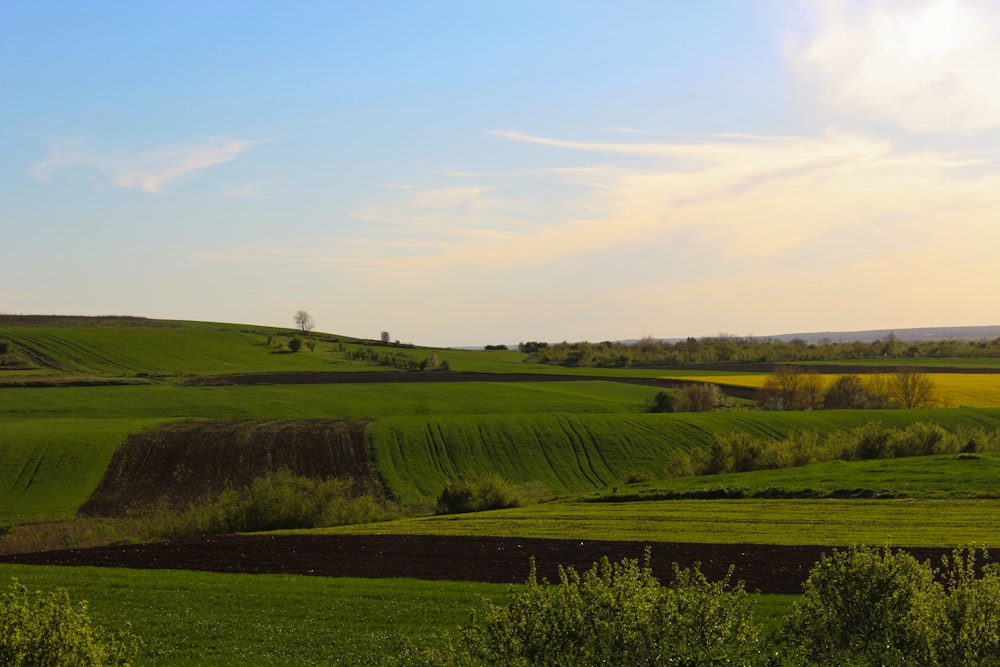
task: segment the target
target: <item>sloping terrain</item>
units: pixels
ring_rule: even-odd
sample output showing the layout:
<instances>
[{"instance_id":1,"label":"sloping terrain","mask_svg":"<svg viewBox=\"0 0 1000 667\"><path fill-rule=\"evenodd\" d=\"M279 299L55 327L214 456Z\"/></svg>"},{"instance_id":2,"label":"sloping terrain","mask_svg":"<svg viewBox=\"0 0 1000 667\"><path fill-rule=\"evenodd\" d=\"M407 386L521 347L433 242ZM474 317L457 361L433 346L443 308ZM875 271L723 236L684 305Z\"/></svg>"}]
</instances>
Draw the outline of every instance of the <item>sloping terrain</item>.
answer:
<instances>
[{"instance_id":1,"label":"sloping terrain","mask_svg":"<svg viewBox=\"0 0 1000 667\"><path fill-rule=\"evenodd\" d=\"M295 474L317 479L340 478L354 479L363 487L381 483L372 466L366 434L368 422L363 420L191 420L159 425L130 435L116 452L96 490L80 510L80 514L96 516L119 516L129 511L160 504L181 507L200 499L217 494L228 487L239 488L249 485L253 480L284 468Z\"/></svg>"}]
</instances>

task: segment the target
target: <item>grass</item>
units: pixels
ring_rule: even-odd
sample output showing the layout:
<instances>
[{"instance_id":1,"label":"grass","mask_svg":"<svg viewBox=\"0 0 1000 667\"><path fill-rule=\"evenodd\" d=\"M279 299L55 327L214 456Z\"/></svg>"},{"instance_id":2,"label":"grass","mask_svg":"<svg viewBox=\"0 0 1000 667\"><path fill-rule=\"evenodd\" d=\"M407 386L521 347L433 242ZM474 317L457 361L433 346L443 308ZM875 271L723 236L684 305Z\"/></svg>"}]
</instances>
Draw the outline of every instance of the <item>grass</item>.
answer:
<instances>
[{"instance_id":1,"label":"grass","mask_svg":"<svg viewBox=\"0 0 1000 667\"><path fill-rule=\"evenodd\" d=\"M580 381L572 383L412 383L325 385L192 386L154 385L82 387L1 388L0 418L228 418L280 419L285 418L355 418L412 415L534 413L602 413L641 412L656 393L656 388L625 384Z\"/></svg>"},{"instance_id":2,"label":"grass","mask_svg":"<svg viewBox=\"0 0 1000 667\"><path fill-rule=\"evenodd\" d=\"M74 602L86 599L94 622L113 629L128 621L144 643L138 665L200 666L205 665L345 665L396 666L407 642L419 647L437 644L444 633L469 625L471 612L485 599L499 604L520 587L469 582L433 582L403 579L364 580L278 575L247 575L173 571L110 569L83 567L47 567L0 564L0 589L14 576L32 590L68 589ZM755 618L767 631L778 628L797 596L760 595L755 606Z\"/></svg>"},{"instance_id":3,"label":"grass","mask_svg":"<svg viewBox=\"0 0 1000 667\"><path fill-rule=\"evenodd\" d=\"M0 565L0 589L14 576L32 590L66 588L74 601L87 600L95 622L114 628L127 621L144 642L139 665L373 665L397 665L405 639L421 647L437 642L443 632L468 624L470 610L483 597L499 602L509 594L505 585L464 582L433 582L397 579L364 580L278 575L246 575L175 571Z\"/></svg>"},{"instance_id":4,"label":"grass","mask_svg":"<svg viewBox=\"0 0 1000 667\"><path fill-rule=\"evenodd\" d=\"M0 416L0 521L29 518L60 519L70 516L96 486L112 454L127 433L160 421L189 418L282 419L381 417L369 431L377 465L393 493L403 500L434 499L448 480L462 473L498 474L515 482L541 482L554 494L579 493L622 485L637 473L652 480L675 476L673 451L707 446L713 433L746 432L758 438L781 438L792 432L846 430L876 419L889 426L904 426L915 421L935 421L948 430L964 426L1000 427L1000 410L971 409L789 412L783 413L744 412L656 415L639 412L653 388L600 382L530 384L490 383L446 384L186 387L162 385L93 387L5 388Z\"/></svg>"},{"instance_id":5,"label":"grass","mask_svg":"<svg viewBox=\"0 0 1000 667\"><path fill-rule=\"evenodd\" d=\"M5 419L0 422L0 523L35 519L56 520L70 518L96 487L115 450L129 432L137 430L152 423L148 420L134 419L84 419L54 418L50 419Z\"/></svg>"},{"instance_id":6,"label":"grass","mask_svg":"<svg viewBox=\"0 0 1000 667\"><path fill-rule=\"evenodd\" d=\"M997 545L999 537L996 526L1000 524L1000 500L836 500L775 500L747 499L739 500L679 500L611 503L559 502L472 514L405 519L376 525L344 527L320 531L342 534L415 534L617 540L645 542L678 542L835 545L954 546L976 543Z\"/></svg>"},{"instance_id":7,"label":"grass","mask_svg":"<svg viewBox=\"0 0 1000 667\"><path fill-rule=\"evenodd\" d=\"M946 428L980 425L991 431L1000 427L1000 411L966 410L924 411L842 411L783 413L743 412L655 415L651 414L536 414L512 412L500 415L413 417L392 417L377 421L370 429L375 464L392 492L405 502L438 495L447 481L467 472L498 475L517 483L536 482L545 485L553 494L562 495L609 488L627 483L630 478L663 479L684 474L681 452L708 448L714 433L746 432L759 439L783 438L795 432L815 431L821 434L854 428L878 419L888 426L905 426L915 421L936 421Z\"/></svg>"},{"instance_id":8,"label":"grass","mask_svg":"<svg viewBox=\"0 0 1000 667\"><path fill-rule=\"evenodd\" d=\"M894 459L823 463L795 468L658 480L620 489L616 494L608 494L603 498L624 500L627 495L639 499L654 499L658 496L724 489L748 495L793 495L811 491L818 495L826 494L916 497L925 498L1000 498L1000 453L981 453L973 456L945 455Z\"/></svg>"}]
</instances>

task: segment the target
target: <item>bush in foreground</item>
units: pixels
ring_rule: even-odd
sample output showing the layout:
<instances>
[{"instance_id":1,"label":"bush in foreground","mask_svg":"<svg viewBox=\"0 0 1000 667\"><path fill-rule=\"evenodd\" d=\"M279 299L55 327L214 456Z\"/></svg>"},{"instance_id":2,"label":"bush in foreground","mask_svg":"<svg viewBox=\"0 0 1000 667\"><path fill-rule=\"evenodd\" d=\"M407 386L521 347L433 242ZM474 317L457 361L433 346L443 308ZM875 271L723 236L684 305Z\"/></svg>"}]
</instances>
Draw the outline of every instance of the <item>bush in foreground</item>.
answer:
<instances>
[{"instance_id":1,"label":"bush in foreground","mask_svg":"<svg viewBox=\"0 0 1000 667\"><path fill-rule=\"evenodd\" d=\"M927 562L922 563L903 551L857 547L822 557L805 583L803 599L796 604L785 629L789 649L797 655L796 664L883 665L941 665L952 667L971 665L1000 665L1000 564L979 565L989 555L976 549L955 550L939 572Z\"/></svg>"},{"instance_id":2,"label":"bush in foreground","mask_svg":"<svg viewBox=\"0 0 1000 667\"><path fill-rule=\"evenodd\" d=\"M697 567L690 569L675 568L675 580L668 586L662 586L649 569L649 549L643 567L631 558L612 564L606 558L581 575L571 568L560 568L560 581L552 586L545 580L538 582L533 561L526 591L515 594L507 606L487 602L474 614L472 626L446 641L443 649L422 651L403 664L522 666L658 665L663 664L709 665L716 664L752 664L761 646L758 629L752 619L753 598L740 584L730 585L727 581L709 582Z\"/></svg>"},{"instance_id":3,"label":"bush in foreground","mask_svg":"<svg viewBox=\"0 0 1000 667\"><path fill-rule=\"evenodd\" d=\"M73 606L67 591L60 589L50 593L36 592L31 596L25 586L13 579L8 588L0 597L0 664L21 667L60 667L68 665L95 667L128 665L138 652L140 642L127 627L116 633L109 633L91 623L85 602Z\"/></svg>"}]
</instances>

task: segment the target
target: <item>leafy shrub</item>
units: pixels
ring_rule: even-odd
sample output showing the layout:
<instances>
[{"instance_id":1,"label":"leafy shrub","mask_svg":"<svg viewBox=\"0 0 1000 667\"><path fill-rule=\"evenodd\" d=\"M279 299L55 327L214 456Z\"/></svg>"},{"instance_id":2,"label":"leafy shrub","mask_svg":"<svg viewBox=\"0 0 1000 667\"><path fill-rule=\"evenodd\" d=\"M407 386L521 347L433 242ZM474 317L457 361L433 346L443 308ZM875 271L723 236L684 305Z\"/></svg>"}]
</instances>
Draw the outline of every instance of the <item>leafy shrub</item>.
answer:
<instances>
[{"instance_id":1,"label":"leafy shrub","mask_svg":"<svg viewBox=\"0 0 1000 667\"><path fill-rule=\"evenodd\" d=\"M115 633L109 633L91 623L85 602L73 606L67 591L62 589L47 593L37 592L30 596L26 587L13 578L8 588L0 597L0 664L9 666L56 667L67 665L84 665L96 667L129 665L140 647L140 642L128 626Z\"/></svg>"},{"instance_id":2,"label":"leafy shrub","mask_svg":"<svg viewBox=\"0 0 1000 667\"><path fill-rule=\"evenodd\" d=\"M529 503L545 494L545 489L539 485L516 485L494 474L481 477L472 477L448 482L437 499L437 512L441 514L462 513L516 507Z\"/></svg>"},{"instance_id":3,"label":"leafy shrub","mask_svg":"<svg viewBox=\"0 0 1000 667\"><path fill-rule=\"evenodd\" d=\"M935 581L933 570L928 563L921 563L905 552L854 546L846 551L834 550L832 556L823 555L803 585L804 595L795 605L786 629L789 642L808 664L877 665L922 665L935 664L945 619L945 599L943 587Z\"/></svg>"},{"instance_id":4,"label":"leafy shrub","mask_svg":"<svg viewBox=\"0 0 1000 667\"><path fill-rule=\"evenodd\" d=\"M680 410L690 412L709 412L721 407L729 406L729 400L718 386L714 384L693 383L685 386L680 392Z\"/></svg>"},{"instance_id":5,"label":"leafy shrub","mask_svg":"<svg viewBox=\"0 0 1000 667\"><path fill-rule=\"evenodd\" d=\"M943 558L943 576L946 593L945 610L947 620L946 631L942 636L941 663L949 665L1000 665L1000 562L980 566L979 559L988 559L988 552L974 549L954 550L951 559Z\"/></svg>"},{"instance_id":6,"label":"leafy shrub","mask_svg":"<svg viewBox=\"0 0 1000 667\"><path fill-rule=\"evenodd\" d=\"M302 338L294 337L288 341L288 346L289 350L293 352L298 352L301 348L303 344Z\"/></svg>"},{"instance_id":7,"label":"leafy shrub","mask_svg":"<svg viewBox=\"0 0 1000 667\"><path fill-rule=\"evenodd\" d=\"M727 580L711 583L697 569L676 569L673 584L663 587L650 570L648 548L643 567L631 558L611 564L606 557L581 576L571 568L559 568L559 583L538 582L533 560L526 591L514 594L507 605L484 602L474 615L472 625L445 642L442 649L424 651L414 663L442 665L544 666L637 665L681 664L686 665L749 664L760 649L759 630L751 618L754 599L740 584L730 585Z\"/></svg>"},{"instance_id":8,"label":"leafy shrub","mask_svg":"<svg viewBox=\"0 0 1000 667\"><path fill-rule=\"evenodd\" d=\"M285 468L274 473L254 480L250 486L243 489L227 489L210 501L194 505L179 513L162 510L152 520L152 531L158 536L175 538L187 536L297 528L308 528L359 523L384 519L395 512L375 490L357 488L353 481L341 479L320 480L295 475Z\"/></svg>"},{"instance_id":9,"label":"leafy shrub","mask_svg":"<svg viewBox=\"0 0 1000 667\"><path fill-rule=\"evenodd\" d=\"M652 402L647 409L648 412L657 413L670 413L678 411L680 401L674 391L664 391L662 390L657 393Z\"/></svg>"}]
</instances>

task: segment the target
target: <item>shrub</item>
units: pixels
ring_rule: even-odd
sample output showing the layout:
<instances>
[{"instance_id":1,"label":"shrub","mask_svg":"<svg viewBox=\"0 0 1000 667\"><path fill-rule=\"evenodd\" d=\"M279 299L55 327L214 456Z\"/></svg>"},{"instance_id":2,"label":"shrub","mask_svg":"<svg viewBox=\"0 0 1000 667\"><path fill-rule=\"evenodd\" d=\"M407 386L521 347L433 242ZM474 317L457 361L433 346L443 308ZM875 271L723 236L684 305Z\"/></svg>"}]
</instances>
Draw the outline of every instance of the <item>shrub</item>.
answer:
<instances>
[{"instance_id":1,"label":"shrub","mask_svg":"<svg viewBox=\"0 0 1000 667\"><path fill-rule=\"evenodd\" d=\"M298 352L301 348L303 344L303 340L297 337L293 337L288 343L288 347L290 351L294 352Z\"/></svg>"},{"instance_id":2,"label":"shrub","mask_svg":"<svg viewBox=\"0 0 1000 667\"><path fill-rule=\"evenodd\" d=\"M647 409L648 412L657 413L671 413L677 411L679 403L677 396L673 391L664 391L662 390L657 393L652 402Z\"/></svg>"},{"instance_id":3,"label":"shrub","mask_svg":"<svg viewBox=\"0 0 1000 667\"><path fill-rule=\"evenodd\" d=\"M934 664L946 617L943 587L935 581L933 570L928 563L921 563L905 552L854 546L846 551L834 550L831 556L823 555L803 585L804 595L794 607L786 629L789 645L800 654L804 664L877 665L881 664L916 665Z\"/></svg>"},{"instance_id":4,"label":"shrub","mask_svg":"<svg viewBox=\"0 0 1000 667\"><path fill-rule=\"evenodd\" d=\"M140 642L128 626L116 633L109 633L91 623L85 601L73 606L67 591L62 589L47 593L37 592L30 596L26 587L13 578L6 592L0 595L0 664L14 666L39 666L85 665L94 667L128 665L140 648Z\"/></svg>"},{"instance_id":5,"label":"shrub","mask_svg":"<svg viewBox=\"0 0 1000 667\"><path fill-rule=\"evenodd\" d=\"M311 528L379 520L393 514L392 508L376 491L356 488L356 484L349 480L335 478L322 480L298 476L284 468L266 476L255 479L250 486L239 490L230 488L209 501L189 506L185 511L176 514L165 509L155 514L151 532L158 536L176 538L197 535L298 528Z\"/></svg>"},{"instance_id":6,"label":"shrub","mask_svg":"<svg viewBox=\"0 0 1000 667\"><path fill-rule=\"evenodd\" d=\"M690 412L708 412L720 407L728 406L728 399L718 386L714 384L693 383L685 386L680 392L680 410Z\"/></svg>"},{"instance_id":7,"label":"shrub","mask_svg":"<svg viewBox=\"0 0 1000 667\"><path fill-rule=\"evenodd\" d=\"M754 599L740 584L730 585L728 580L710 583L696 567L689 570L675 567L675 581L666 588L654 577L649 566L650 553L647 548L644 566L630 558L611 564L606 557L581 576L571 568L559 568L559 583L538 582L533 560L526 590L513 595L506 605L485 602L474 614L472 625L445 642L443 649L424 651L420 663L444 665L547 666L634 665L680 664L684 665L749 664L760 649L759 630L751 618Z\"/></svg>"},{"instance_id":8,"label":"shrub","mask_svg":"<svg viewBox=\"0 0 1000 667\"><path fill-rule=\"evenodd\" d=\"M543 490L532 485L515 485L499 476L494 474L481 477L472 477L448 482L437 499L437 510L438 514L463 513L521 506L530 500L532 496L539 496L543 494Z\"/></svg>"},{"instance_id":9,"label":"shrub","mask_svg":"<svg viewBox=\"0 0 1000 667\"><path fill-rule=\"evenodd\" d=\"M947 595L945 606L947 621L946 630L943 634L942 656L941 663L949 665L1000 665L1000 562L980 566L979 559L988 559L987 551L971 548L954 550L951 559L943 558L943 578Z\"/></svg>"}]
</instances>

